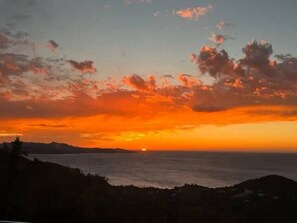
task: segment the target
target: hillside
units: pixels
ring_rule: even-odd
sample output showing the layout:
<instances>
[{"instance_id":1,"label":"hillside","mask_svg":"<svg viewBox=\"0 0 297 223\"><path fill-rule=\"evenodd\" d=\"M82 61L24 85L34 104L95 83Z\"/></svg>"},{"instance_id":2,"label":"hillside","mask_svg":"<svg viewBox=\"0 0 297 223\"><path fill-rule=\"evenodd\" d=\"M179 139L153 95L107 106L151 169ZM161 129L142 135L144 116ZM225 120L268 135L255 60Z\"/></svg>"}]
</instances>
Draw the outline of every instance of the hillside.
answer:
<instances>
[{"instance_id":1,"label":"hillside","mask_svg":"<svg viewBox=\"0 0 297 223\"><path fill-rule=\"evenodd\" d=\"M27 142L23 142L22 148L26 153L31 154L70 154L91 153L130 153L131 151L126 150L118 148L87 148L74 146L63 143L51 142L53 143L43 143ZM0 148L3 148L3 144L4 143L0 144Z\"/></svg>"},{"instance_id":2,"label":"hillside","mask_svg":"<svg viewBox=\"0 0 297 223\"><path fill-rule=\"evenodd\" d=\"M272 223L281 222L292 223L297 221L297 182L280 176L269 176L244 182L235 186L215 189L194 185L188 185L171 189L139 188L132 186L111 186L104 177L82 174L79 169L74 169L51 163L40 161L36 159L32 161L20 156L0 150L0 221L5 220L49 223L54 222L75 222L134 223L190 223L194 222L213 223L258 223L267 222Z\"/></svg>"}]
</instances>

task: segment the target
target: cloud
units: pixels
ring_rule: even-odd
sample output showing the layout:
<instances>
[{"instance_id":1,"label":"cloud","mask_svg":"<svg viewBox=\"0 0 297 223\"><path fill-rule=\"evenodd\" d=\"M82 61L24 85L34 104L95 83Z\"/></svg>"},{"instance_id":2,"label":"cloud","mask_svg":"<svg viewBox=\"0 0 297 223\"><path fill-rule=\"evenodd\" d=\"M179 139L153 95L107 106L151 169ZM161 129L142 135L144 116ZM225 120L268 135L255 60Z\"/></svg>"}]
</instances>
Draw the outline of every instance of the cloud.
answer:
<instances>
[{"instance_id":1,"label":"cloud","mask_svg":"<svg viewBox=\"0 0 297 223\"><path fill-rule=\"evenodd\" d=\"M205 15L209 10L213 9L213 6L209 5L206 7L202 7L190 8L182 9L178 11L174 11L174 15L175 14L185 19L193 20L197 20L201 17Z\"/></svg>"},{"instance_id":2,"label":"cloud","mask_svg":"<svg viewBox=\"0 0 297 223\"><path fill-rule=\"evenodd\" d=\"M98 142L111 141L113 140L112 135L113 134L109 134L95 133L84 133L80 134L80 136L81 138L92 139L93 142Z\"/></svg>"},{"instance_id":3,"label":"cloud","mask_svg":"<svg viewBox=\"0 0 297 223\"><path fill-rule=\"evenodd\" d=\"M233 61L229 58L228 54L225 50L221 50L219 53L216 48L208 46L203 46L200 51L199 55L192 54L192 61L197 64L200 72L204 74L207 73L212 76L212 77L217 78L226 74L232 75L233 74L235 70L234 69L235 65Z\"/></svg>"},{"instance_id":4,"label":"cloud","mask_svg":"<svg viewBox=\"0 0 297 223\"><path fill-rule=\"evenodd\" d=\"M275 61L269 63L275 65L277 69L280 76L283 77L284 77L290 81L291 81L295 82L297 79L297 58L290 55L276 55L276 58L281 62L275 64Z\"/></svg>"},{"instance_id":5,"label":"cloud","mask_svg":"<svg viewBox=\"0 0 297 223\"><path fill-rule=\"evenodd\" d=\"M55 53L56 49L59 47L59 43L58 45L55 41L52 40L49 40L48 43L47 47L51 50L52 53Z\"/></svg>"},{"instance_id":6,"label":"cloud","mask_svg":"<svg viewBox=\"0 0 297 223\"><path fill-rule=\"evenodd\" d=\"M0 49L4 49L8 47L9 45L9 40L8 39L4 34L0 33Z\"/></svg>"},{"instance_id":7,"label":"cloud","mask_svg":"<svg viewBox=\"0 0 297 223\"><path fill-rule=\"evenodd\" d=\"M272 45L266 41L262 41L259 43L255 41L253 41L249 43L243 48L243 53L245 54L245 58L241 59L241 63L245 65L263 70L267 68L270 64L269 58L272 54L273 52Z\"/></svg>"},{"instance_id":8,"label":"cloud","mask_svg":"<svg viewBox=\"0 0 297 223\"><path fill-rule=\"evenodd\" d=\"M132 115L136 117L145 117L156 112L174 113L179 110L189 109L194 112L205 113L221 112L233 109L255 106L297 106L297 80L296 75L297 59L289 55L277 55L276 61L272 59L272 47L270 43L253 41L243 48L244 57L236 59L230 57L224 49L219 51L216 47L203 46L198 54L192 54L192 60L197 66L199 73L213 77L213 84L205 84L197 77L191 74L163 75L159 77L155 75L141 76L136 74L123 76L118 82L112 79L101 82L96 81L84 76L68 76L63 82L59 79L50 79L40 76L42 82L35 83L23 78L21 71L16 78L11 78L14 74L0 76L4 86L0 92L0 98L1 108L0 117L4 118L13 117L23 118L30 117L54 118L58 117L96 115L102 114L114 116ZM12 66L10 72L17 69ZM19 62L14 61L17 65Z\"/></svg>"},{"instance_id":9,"label":"cloud","mask_svg":"<svg viewBox=\"0 0 297 223\"><path fill-rule=\"evenodd\" d=\"M95 62L89 60L81 62L79 62L72 60L70 60L68 61L71 66L77 70L83 73L95 73L97 71L95 67L94 69L93 63Z\"/></svg>"},{"instance_id":10,"label":"cloud","mask_svg":"<svg viewBox=\"0 0 297 223\"><path fill-rule=\"evenodd\" d=\"M205 46L201 48L199 55L193 55L191 60L198 65L199 71L203 74L208 74L215 78L215 82L212 87L212 93L206 96L209 101L207 106L229 109L232 107L236 107L256 105L292 105L296 106L297 103L293 101L297 99L296 78L297 73L296 71L297 59L290 56L277 56L279 62L270 58L273 52L272 45L264 41L258 42L254 41L247 44L243 49L244 57L237 60L231 59L226 51L222 50L219 52L216 48ZM201 97L199 98L197 92L197 99L196 104L200 105Z\"/></svg>"},{"instance_id":11,"label":"cloud","mask_svg":"<svg viewBox=\"0 0 297 223\"><path fill-rule=\"evenodd\" d=\"M226 35L220 34L216 34L212 33L209 39L211 41L217 45L218 46L219 46L225 42L225 41L230 39L234 39L233 37Z\"/></svg>"},{"instance_id":12,"label":"cloud","mask_svg":"<svg viewBox=\"0 0 297 223\"><path fill-rule=\"evenodd\" d=\"M160 11L156 11L156 12L152 14L157 17L158 16L162 13Z\"/></svg>"},{"instance_id":13,"label":"cloud","mask_svg":"<svg viewBox=\"0 0 297 223\"><path fill-rule=\"evenodd\" d=\"M100 82L88 77L71 73L65 64L67 61L74 69L84 73L93 73L97 70L93 67L93 61L88 60L80 62L58 58L51 58L29 57L28 55L0 52L0 96L1 108L0 117L6 118L13 117L23 118L30 117L56 117L79 116L103 114L110 115L128 115L144 116L148 113L175 111L186 108L196 112L219 112L236 108L264 105L269 106L295 106L297 102L296 84L297 80L297 59L291 55L277 54L275 58L271 58L273 52L272 45L264 41L258 42L252 41L243 48L244 57L236 59L231 58L225 50L219 50L215 47L203 46L197 54L192 54L192 62L197 65L199 73L213 78L213 83L206 85L197 77L191 74L163 75L159 77L155 75L143 76L136 74L123 76L118 80L110 79Z\"/></svg>"},{"instance_id":14,"label":"cloud","mask_svg":"<svg viewBox=\"0 0 297 223\"><path fill-rule=\"evenodd\" d=\"M124 3L130 5L128 4L139 3L150 3L153 1L151 0L124 0Z\"/></svg>"},{"instance_id":15,"label":"cloud","mask_svg":"<svg viewBox=\"0 0 297 223\"><path fill-rule=\"evenodd\" d=\"M110 6L112 5L106 4L102 7L105 9L108 9L112 7Z\"/></svg>"},{"instance_id":16,"label":"cloud","mask_svg":"<svg viewBox=\"0 0 297 223\"><path fill-rule=\"evenodd\" d=\"M54 57L42 58L44 57L32 57L32 55L23 53L15 53L18 52L26 52L30 41L25 40L22 38L28 37L29 33L19 32L11 32L8 30L5 31L6 37L2 38L1 45L7 47L2 51L0 51L0 95L1 99L6 100L13 110L19 109L13 106L17 102L29 102L26 104L21 104L21 110L25 109L28 114L34 114L36 106L37 101L55 100L67 97L71 94L70 89L67 89L68 82L75 81L79 79L81 75L77 75L70 72L68 67L64 58ZM90 63L83 62L83 63L74 64L85 72L95 71ZM57 47L57 43L53 41L50 41L51 47ZM14 51L15 47L17 47L18 51ZM2 108L3 112L7 110Z\"/></svg>"},{"instance_id":17,"label":"cloud","mask_svg":"<svg viewBox=\"0 0 297 223\"><path fill-rule=\"evenodd\" d=\"M0 137L5 137L12 136L13 137L17 136L21 136L24 134L12 132L2 131L0 131Z\"/></svg>"},{"instance_id":18,"label":"cloud","mask_svg":"<svg viewBox=\"0 0 297 223\"><path fill-rule=\"evenodd\" d=\"M155 76L152 75L148 77L148 80L144 80L143 78L136 74L129 76L125 76L123 79L123 83L130 87L131 87L137 90L144 91L149 91L154 90L154 89L156 86L156 81Z\"/></svg>"},{"instance_id":19,"label":"cloud","mask_svg":"<svg viewBox=\"0 0 297 223\"><path fill-rule=\"evenodd\" d=\"M15 33L3 33L7 41L3 38L1 46L5 47L0 52L0 117L3 128L13 133L23 129L22 134L28 129L39 135L43 132L53 132L58 135L62 132L67 135L74 135L91 139L103 141L109 137L109 132L130 132L125 135L128 140L131 132L157 131L161 129L176 129L180 126L198 126L202 124L225 124L247 122L257 122L273 120L296 120L297 100L297 58L291 55L277 53L274 59L272 45L264 41L259 42L253 41L243 47L243 56L239 58L231 58L226 50L221 50L215 47L203 46L198 53L191 54L191 60L197 68L198 74L183 73L162 75L144 75L134 74L122 76L119 74L115 77L104 80L93 75L83 75L79 73L96 73L93 61L87 60L81 62L60 58L56 55L48 58L38 57L33 57L27 54L16 53L13 48L17 42ZM206 84L200 80L202 74L206 76L212 81ZM56 49L58 44L53 41L51 46ZM266 112L255 114L260 108ZM19 38L30 38L27 34ZM94 123L106 123L103 125L94 125ZM97 131L104 135L96 135ZM87 134L81 133L88 129ZM66 123L74 123L72 126ZM63 120L58 122L54 120Z\"/></svg>"},{"instance_id":20,"label":"cloud","mask_svg":"<svg viewBox=\"0 0 297 223\"><path fill-rule=\"evenodd\" d=\"M193 106L193 110L197 112L219 112L225 110L223 107L218 107L210 105L196 105L198 106Z\"/></svg>"},{"instance_id":21,"label":"cloud","mask_svg":"<svg viewBox=\"0 0 297 223\"><path fill-rule=\"evenodd\" d=\"M27 20L31 18L31 15L23 14L19 14L15 15L11 18L14 20L18 21L22 21Z\"/></svg>"},{"instance_id":22,"label":"cloud","mask_svg":"<svg viewBox=\"0 0 297 223\"><path fill-rule=\"evenodd\" d=\"M1 72L3 76L18 76L22 75L27 72L32 72L36 74L43 74L48 73L51 68L49 64L41 58L39 57L32 58L32 59L27 56L22 54L8 53L0 53L0 74Z\"/></svg>"},{"instance_id":23,"label":"cloud","mask_svg":"<svg viewBox=\"0 0 297 223\"><path fill-rule=\"evenodd\" d=\"M24 39L24 38L29 36L29 33L20 31L13 33L9 31L6 30L5 33L6 35L11 37L17 40L18 41L14 41L17 43L21 43L19 41L20 39Z\"/></svg>"},{"instance_id":24,"label":"cloud","mask_svg":"<svg viewBox=\"0 0 297 223\"><path fill-rule=\"evenodd\" d=\"M224 21L221 21L216 24L217 29L221 30L225 28L225 27L229 27L230 25L230 24Z\"/></svg>"},{"instance_id":25,"label":"cloud","mask_svg":"<svg viewBox=\"0 0 297 223\"><path fill-rule=\"evenodd\" d=\"M34 57L28 55L24 53L17 53L20 52L27 52L29 45L31 48L32 43L26 38L30 35L26 32L18 31L9 31L9 29L3 28L3 33L0 33L0 50L3 49L0 52L0 84L7 84L11 78L30 76L30 74L34 74L41 75L50 74L52 70L52 64L55 68L57 64L52 62L48 58ZM17 46L17 52L15 49Z\"/></svg>"},{"instance_id":26,"label":"cloud","mask_svg":"<svg viewBox=\"0 0 297 223\"><path fill-rule=\"evenodd\" d=\"M187 87L191 87L189 88L202 84L202 82L200 80L196 79L191 75L187 74L180 74L179 76L178 74L178 79L183 85L183 86Z\"/></svg>"},{"instance_id":27,"label":"cloud","mask_svg":"<svg viewBox=\"0 0 297 223\"><path fill-rule=\"evenodd\" d=\"M43 123L39 124L31 124L28 126L33 127L49 128L67 128L68 126L64 124L46 124Z\"/></svg>"},{"instance_id":28,"label":"cloud","mask_svg":"<svg viewBox=\"0 0 297 223\"><path fill-rule=\"evenodd\" d=\"M284 110L285 109L269 108L260 108L256 110L253 110L247 111L248 114L256 116L262 115L263 116L269 116L273 115L276 116L287 117L295 119L297 116L297 109L293 107L288 107Z\"/></svg>"}]
</instances>

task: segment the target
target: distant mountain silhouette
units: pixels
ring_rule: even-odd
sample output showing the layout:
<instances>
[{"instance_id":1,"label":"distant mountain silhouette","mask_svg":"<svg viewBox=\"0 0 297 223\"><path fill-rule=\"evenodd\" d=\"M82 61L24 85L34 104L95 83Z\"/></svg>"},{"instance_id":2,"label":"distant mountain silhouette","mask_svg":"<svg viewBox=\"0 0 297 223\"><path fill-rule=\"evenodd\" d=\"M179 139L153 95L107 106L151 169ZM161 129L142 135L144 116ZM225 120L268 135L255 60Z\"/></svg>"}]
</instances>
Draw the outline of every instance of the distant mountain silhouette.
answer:
<instances>
[{"instance_id":1,"label":"distant mountain silhouette","mask_svg":"<svg viewBox=\"0 0 297 223\"><path fill-rule=\"evenodd\" d=\"M23 151L29 154L70 154L91 153L130 153L131 151L126 150L118 148L91 148L79 147L70 145L63 143L54 142L50 143L42 143L28 142L24 142L22 146ZM0 144L0 148L2 148L4 144Z\"/></svg>"}]
</instances>

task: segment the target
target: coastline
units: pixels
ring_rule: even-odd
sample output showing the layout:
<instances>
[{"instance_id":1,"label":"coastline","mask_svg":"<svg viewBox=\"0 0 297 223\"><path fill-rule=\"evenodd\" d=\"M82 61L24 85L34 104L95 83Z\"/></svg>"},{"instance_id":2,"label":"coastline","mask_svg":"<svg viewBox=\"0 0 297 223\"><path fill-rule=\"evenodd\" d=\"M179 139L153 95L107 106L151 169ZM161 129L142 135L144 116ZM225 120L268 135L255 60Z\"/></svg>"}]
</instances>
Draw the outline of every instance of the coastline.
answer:
<instances>
[{"instance_id":1,"label":"coastline","mask_svg":"<svg viewBox=\"0 0 297 223\"><path fill-rule=\"evenodd\" d=\"M1 206L0 219L36 222L150 222L155 223L194 222L294 222L297 218L296 214L297 202L297 182L280 176L268 176L244 182L230 187L218 188L210 188L187 184L181 187L176 187L172 189L140 188L133 186L111 186L104 177L88 174L82 174L80 170L35 159L31 161L23 157L17 157L1 151L0 157L1 161L0 168L1 179L0 188Z\"/></svg>"}]
</instances>

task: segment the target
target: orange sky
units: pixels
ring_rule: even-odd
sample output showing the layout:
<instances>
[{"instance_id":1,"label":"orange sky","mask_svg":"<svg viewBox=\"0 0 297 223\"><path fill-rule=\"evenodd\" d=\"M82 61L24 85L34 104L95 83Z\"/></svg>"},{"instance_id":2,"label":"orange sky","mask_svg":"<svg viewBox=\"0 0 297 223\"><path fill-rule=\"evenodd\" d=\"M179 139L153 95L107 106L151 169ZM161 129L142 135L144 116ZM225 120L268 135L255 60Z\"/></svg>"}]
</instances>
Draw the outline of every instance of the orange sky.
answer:
<instances>
[{"instance_id":1,"label":"orange sky","mask_svg":"<svg viewBox=\"0 0 297 223\"><path fill-rule=\"evenodd\" d=\"M69 4L61 0L57 5L42 1L33 4L29 1L5 1L0 9L0 84L0 141L12 141L17 134L24 141L47 142L53 141L88 147L117 147L129 149L170 150L221 150L297 152L297 57L293 56L295 40L288 41L288 35L273 35L275 46L256 34L263 33L262 25L253 31L246 28L258 25L258 18L250 18L249 12L245 21L240 19L246 11L247 5L222 3L199 5L193 0L190 7L188 1L170 2L166 3L170 10L155 10L155 5L163 6L155 1L115 1L107 7L102 6L100 14L98 0L85 3L76 0L75 8L68 8ZM280 26L273 13L268 13L261 21L266 24L271 21L270 28L265 29L264 35L275 26ZM236 7L232 12L240 20L236 21L225 21L222 15L231 10L227 7ZM278 13L281 9L286 13L293 8L286 5L274 2L274 8ZM292 19L291 26L284 26L286 34L296 30ZM251 4L253 10L263 13L262 7L256 8ZM38 9L42 9L49 14L45 17ZM232 22L243 22L235 26ZM241 33L241 38L237 37L237 32ZM259 38L250 38L251 34ZM296 16L295 12L291 11L291 15Z\"/></svg>"},{"instance_id":2,"label":"orange sky","mask_svg":"<svg viewBox=\"0 0 297 223\"><path fill-rule=\"evenodd\" d=\"M2 126L7 131L0 131L0 137L4 140L11 141L15 135L20 134L23 141L39 141L46 142L57 141L77 145L91 147L118 147L136 150L143 148L151 150L201 150L256 151L296 152L297 138L295 133L297 132L297 120L291 117L287 118L278 116L278 112L285 111L293 108L285 107L261 107L249 107L224 111L208 113L197 113L185 108L183 111L170 113L170 112L140 116L99 115L84 117L67 117L60 119L38 119L32 118L26 119L6 120L2 122ZM252 111L258 111L262 109L270 110L274 110L276 114L250 115Z\"/></svg>"}]
</instances>

